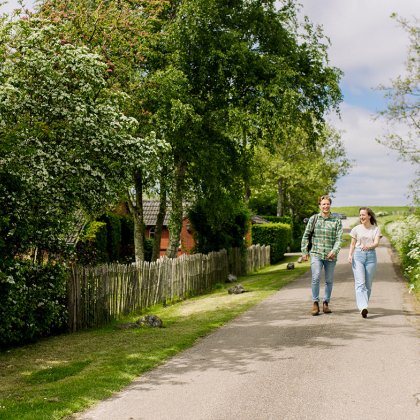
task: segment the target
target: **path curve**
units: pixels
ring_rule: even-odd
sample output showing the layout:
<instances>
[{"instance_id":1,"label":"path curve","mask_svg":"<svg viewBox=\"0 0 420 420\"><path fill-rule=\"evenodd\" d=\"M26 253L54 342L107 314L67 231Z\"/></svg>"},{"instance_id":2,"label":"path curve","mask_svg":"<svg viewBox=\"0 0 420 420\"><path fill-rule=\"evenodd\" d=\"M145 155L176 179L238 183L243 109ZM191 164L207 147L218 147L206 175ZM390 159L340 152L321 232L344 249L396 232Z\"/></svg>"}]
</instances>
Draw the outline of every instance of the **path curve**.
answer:
<instances>
[{"instance_id":1,"label":"path curve","mask_svg":"<svg viewBox=\"0 0 420 420\"><path fill-rule=\"evenodd\" d=\"M124 390L81 415L78 419L91 420L170 420L293 420L321 418L351 420L357 419L372 420L420 420L420 317L414 306L415 302L392 262L392 250L385 238L377 250L379 263L377 275L373 288L368 319L363 319L356 309L351 268L347 261L348 249L340 252L331 304L332 314L314 317L310 315L311 302L309 273L285 287L274 295L200 341L192 348L173 358L165 364L141 377ZM345 226L353 221L345 220Z\"/></svg>"}]
</instances>

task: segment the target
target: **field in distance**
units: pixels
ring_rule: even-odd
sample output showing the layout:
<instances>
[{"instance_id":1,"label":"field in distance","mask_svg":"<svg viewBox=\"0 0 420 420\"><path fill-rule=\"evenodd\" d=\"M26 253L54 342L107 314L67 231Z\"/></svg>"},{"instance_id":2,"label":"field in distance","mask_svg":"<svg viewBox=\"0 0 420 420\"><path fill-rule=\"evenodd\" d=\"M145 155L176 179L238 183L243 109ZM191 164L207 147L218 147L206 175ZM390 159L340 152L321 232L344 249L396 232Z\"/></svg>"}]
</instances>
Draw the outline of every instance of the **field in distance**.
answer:
<instances>
[{"instance_id":1,"label":"field in distance","mask_svg":"<svg viewBox=\"0 0 420 420\"><path fill-rule=\"evenodd\" d=\"M409 206L369 206L375 213L375 214L379 216L394 215L407 215L414 212L414 208ZM357 217L359 213L359 208L363 206L340 207L336 207L332 206L332 212L337 213L341 213L349 217Z\"/></svg>"}]
</instances>

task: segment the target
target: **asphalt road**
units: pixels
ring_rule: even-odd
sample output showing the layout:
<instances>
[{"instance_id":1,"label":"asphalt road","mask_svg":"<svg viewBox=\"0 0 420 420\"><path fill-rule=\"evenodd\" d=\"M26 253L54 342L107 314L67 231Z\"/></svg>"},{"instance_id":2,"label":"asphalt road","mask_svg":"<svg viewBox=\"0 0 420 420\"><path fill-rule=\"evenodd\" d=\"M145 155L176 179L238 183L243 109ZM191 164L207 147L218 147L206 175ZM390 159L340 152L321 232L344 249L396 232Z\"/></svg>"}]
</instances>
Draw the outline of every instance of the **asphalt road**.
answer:
<instances>
[{"instance_id":1,"label":"asphalt road","mask_svg":"<svg viewBox=\"0 0 420 420\"><path fill-rule=\"evenodd\" d=\"M392 253L388 242L384 239L377 250L379 265L373 288L368 318L362 319L355 305L353 276L347 260L348 249L341 250L336 270L335 281L331 303L332 314L314 317L310 315L311 303L309 273L281 290L276 294L197 343L194 347L173 358L169 362L141 377L121 392L84 413L79 419L118 420L139 419L150 420L202 420L309 419L420 420L420 317L416 303L392 263Z\"/></svg>"}]
</instances>

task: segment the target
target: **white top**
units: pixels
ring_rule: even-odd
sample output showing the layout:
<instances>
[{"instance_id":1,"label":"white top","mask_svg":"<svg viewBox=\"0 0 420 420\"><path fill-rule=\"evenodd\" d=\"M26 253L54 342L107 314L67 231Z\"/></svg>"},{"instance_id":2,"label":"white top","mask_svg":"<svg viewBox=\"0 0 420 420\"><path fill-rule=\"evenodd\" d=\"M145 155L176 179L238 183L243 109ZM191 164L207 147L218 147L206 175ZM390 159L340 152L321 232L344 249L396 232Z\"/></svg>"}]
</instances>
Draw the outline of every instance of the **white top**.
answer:
<instances>
[{"instance_id":1,"label":"white top","mask_svg":"<svg viewBox=\"0 0 420 420\"><path fill-rule=\"evenodd\" d=\"M359 224L351 230L350 234L352 238L356 239L356 248L360 248L364 246L372 246L374 243L376 237L382 237L381 231L379 226L373 225L367 229L363 224Z\"/></svg>"}]
</instances>

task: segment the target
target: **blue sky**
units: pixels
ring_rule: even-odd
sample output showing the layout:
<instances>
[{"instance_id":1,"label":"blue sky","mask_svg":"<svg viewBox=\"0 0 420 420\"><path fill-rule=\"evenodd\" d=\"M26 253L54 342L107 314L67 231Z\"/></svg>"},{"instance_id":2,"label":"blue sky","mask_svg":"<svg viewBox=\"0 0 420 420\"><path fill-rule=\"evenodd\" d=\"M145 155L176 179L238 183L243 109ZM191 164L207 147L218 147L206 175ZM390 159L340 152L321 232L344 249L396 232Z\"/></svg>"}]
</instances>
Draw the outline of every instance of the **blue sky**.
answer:
<instances>
[{"instance_id":1,"label":"blue sky","mask_svg":"<svg viewBox=\"0 0 420 420\"><path fill-rule=\"evenodd\" d=\"M407 35L390 16L394 11L404 18L420 17L420 2L416 0L299 0L303 7L302 12L314 23L322 25L332 44L329 52L330 64L344 71L344 76L341 83L344 99L341 108L341 119L334 115L329 116L330 123L341 132L348 156L355 164L350 173L338 181L333 206L363 205L372 206L386 205L393 206L404 205L409 202L407 198L408 185L414 177L415 168L407 163L399 160L396 153L377 143L375 139L383 133L385 128L384 122L373 118L376 112L384 108L385 102L382 93L374 89L381 84L389 84L391 79L404 72L408 41ZM16 6L18 2L14 0L0 10L7 11ZM33 5L34 1L27 1L26 4Z\"/></svg>"},{"instance_id":2,"label":"blue sky","mask_svg":"<svg viewBox=\"0 0 420 420\"><path fill-rule=\"evenodd\" d=\"M341 108L341 120L336 116L329 117L332 125L341 132L348 157L354 161L354 165L350 173L338 181L333 206L361 205L373 206L378 205L407 205L407 187L414 177L415 170L413 166L398 159L398 155L374 140L384 132L385 126L383 121L374 119L376 112L385 108L385 101L381 92L375 89L381 84L388 85L391 79L404 72L408 43L407 35L390 16L394 12L405 18L420 17L420 1L414 0L299 0L303 7L302 12L314 23L322 25L332 44L329 51L331 65L340 68L344 73L341 85L344 98Z\"/></svg>"}]
</instances>

